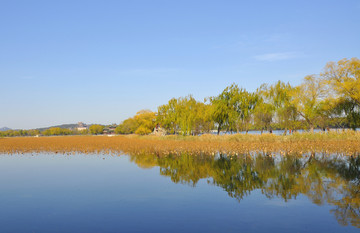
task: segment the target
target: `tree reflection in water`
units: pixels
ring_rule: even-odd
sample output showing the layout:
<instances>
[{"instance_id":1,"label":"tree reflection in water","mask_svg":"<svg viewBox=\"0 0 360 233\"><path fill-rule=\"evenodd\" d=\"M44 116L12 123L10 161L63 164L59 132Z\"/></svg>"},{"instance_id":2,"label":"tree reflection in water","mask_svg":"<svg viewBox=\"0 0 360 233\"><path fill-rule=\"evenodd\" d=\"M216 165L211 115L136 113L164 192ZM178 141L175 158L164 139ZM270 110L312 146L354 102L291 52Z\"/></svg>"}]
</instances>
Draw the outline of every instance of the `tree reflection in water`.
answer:
<instances>
[{"instance_id":1,"label":"tree reflection in water","mask_svg":"<svg viewBox=\"0 0 360 233\"><path fill-rule=\"evenodd\" d=\"M195 186L200 179L208 178L208 183L223 188L230 196L240 201L254 190L259 189L267 198L279 197L286 201L296 198L300 194L306 195L313 203L320 205L327 203L334 207L331 211L341 225L350 225L360 228L360 157L346 157L338 155L327 155L315 154L300 156L296 155L280 156L271 156L263 154L256 155L230 156L219 154L214 156L202 155L195 156L184 154L180 156L131 155L129 159L142 168L159 166L161 175L170 177L173 182Z\"/></svg>"}]
</instances>

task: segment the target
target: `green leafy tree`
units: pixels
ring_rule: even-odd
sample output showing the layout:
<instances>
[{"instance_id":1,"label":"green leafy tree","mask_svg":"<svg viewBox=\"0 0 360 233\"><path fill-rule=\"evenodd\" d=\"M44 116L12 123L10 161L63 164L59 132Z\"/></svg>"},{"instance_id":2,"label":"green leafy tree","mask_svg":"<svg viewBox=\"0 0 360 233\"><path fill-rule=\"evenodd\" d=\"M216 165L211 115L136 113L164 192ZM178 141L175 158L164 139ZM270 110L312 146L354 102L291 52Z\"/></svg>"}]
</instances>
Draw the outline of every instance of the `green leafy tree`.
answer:
<instances>
[{"instance_id":1,"label":"green leafy tree","mask_svg":"<svg viewBox=\"0 0 360 233\"><path fill-rule=\"evenodd\" d=\"M141 110L133 117L127 119L117 126L115 130L115 133L120 134L134 134L132 133L143 135L148 134L152 132L156 124L156 113L149 110Z\"/></svg>"},{"instance_id":2,"label":"green leafy tree","mask_svg":"<svg viewBox=\"0 0 360 233\"><path fill-rule=\"evenodd\" d=\"M143 111L139 111L134 118L138 126L136 130L135 129L135 134L146 135L144 134L149 134L152 132L153 132L156 122L156 114L153 112L149 110L141 110Z\"/></svg>"},{"instance_id":3,"label":"green leafy tree","mask_svg":"<svg viewBox=\"0 0 360 233\"><path fill-rule=\"evenodd\" d=\"M238 114L237 113L235 109L233 101L234 101L236 93L239 89L237 85L236 84L232 84L231 86L225 88L222 92L222 93L217 96L209 98L210 102L212 106L212 111L213 121L216 123L217 127L217 133L218 135L223 128L231 129L234 125L234 120L237 119Z\"/></svg>"},{"instance_id":4,"label":"green leafy tree","mask_svg":"<svg viewBox=\"0 0 360 233\"><path fill-rule=\"evenodd\" d=\"M179 110L178 101L176 98L172 98L174 99L169 100L167 104L159 106L158 111L157 122L161 124L161 126L171 133L176 134L177 131L179 126L178 125Z\"/></svg>"},{"instance_id":5,"label":"green leafy tree","mask_svg":"<svg viewBox=\"0 0 360 233\"><path fill-rule=\"evenodd\" d=\"M115 132L117 134L130 134L135 133L136 130L139 126L137 121L133 118L129 118L125 120L120 124L116 127Z\"/></svg>"},{"instance_id":6,"label":"green leafy tree","mask_svg":"<svg viewBox=\"0 0 360 233\"><path fill-rule=\"evenodd\" d=\"M297 119L297 114L295 106L291 103L292 99L291 93L293 89L289 83L285 83L281 81L279 81L274 84L270 86L267 90L265 94L268 99L270 104L274 107L275 114L275 118L280 128L284 128L284 134L286 134L288 128L295 128L295 123Z\"/></svg>"},{"instance_id":7,"label":"green leafy tree","mask_svg":"<svg viewBox=\"0 0 360 233\"><path fill-rule=\"evenodd\" d=\"M42 132L43 135L48 136L65 135L70 135L74 133L69 129L63 129L59 127L52 127Z\"/></svg>"},{"instance_id":8,"label":"green leafy tree","mask_svg":"<svg viewBox=\"0 0 360 233\"><path fill-rule=\"evenodd\" d=\"M273 105L268 97L269 95L269 89L268 85L264 84L262 84L256 91L258 99L257 102L256 106L254 110L254 122L255 126L261 130L262 134L263 130L267 130L270 132L272 131L271 126L275 110L275 106Z\"/></svg>"},{"instance_id":9,"label":"green leafy tree","mask_svg":"<svg viewBox=\"0 0 360 233\"><path fill-rule=\"evenodd\" d=\"M246 131L246 133L249 129L249 124L251 120L251 118L255 110L255 108L258 103L258 96L256 93L252 93L248 92L244 89L240 88L234 88L234 92L235 91L233 100L231 101L232 105L233 106L235 111L233 111L233 121L232 121L235 126L237 132L242 131Z\"/></svg>"},{"instance_id":10,"label":"green leafy tree","mask_svg":"<svg viewBox=\"0 0 360 233\"><path fill-rule=\"evenodd\" d=\"M211 105L200 102L197 102L197 107L196 105L197 111L197 112L194 123L193 132L196 134L205 133L209 133L214 127L214 123L212 119L211 110Z\"/></svg>"},{"instance_id":11,"label":"green leafy tree","mask_svg":"<svg viewBox=\"0 0 360 233\"><path fill-rule=\"evenodd\" d=\"M190 95L185 97L181 97L177 99L172 99L166 104L159 107L158 110L157 122L165 129L172 133L176 133L179 131L184 135L197 134L203 132L209 132L213 125L211 117L211 110L210 105L197 101Z\"/></svg>"},{"instance_id":12,"label":"green leafy tree","mask_svg":"<svg viewBox=\"0 0 360 233\"><path fill-rule=\"evenodd\" d=\"M323 107L324 106L323 102L326 98L326 90L322 81L318 78L313 75L305 76L303 83L292 90L292 103L295 107L297 112L306 122L312 133L317 124L317 121L322 113Z\"/></svg>"},{"instance_id":13,"label":"green leafy tree","mask_svg":"<svg viewBox=\"0 0 360 233\"><path fill-rule=\"evenodd\" d=\"M194 129L196 120L199 114L199 110L197 101L190 95L186 97L180 97L178 100L178 106L177 110L178 116L177 121L178 119L178 124L180 128L183 135L190 135Z\"/></svg>"},{"instance_id":14,"label":"green leafy tree","mask_svg":"<svg viewBox=\"0 0 360 233\"><path fill-rule=\"evenodd\" d=\"M352 100L360 106L360 59L356 58L350 59L343 59L337 62L330 62L325 66L324 71L321 76L327 80L332 87L335 92L340 96L344 98L348 98Z\"/></svg>"},{"instance_id":15,"label":"green leafy tree","mask_svg":"<svg viewBox=\"0 0 360 233\"><path fill-rule=\"evenodd\" d=\"M345 117L348 126L354 129L360 125L360 59L356 58L350 59L343 59L337 62L330 62L325 66L324 70L321 74L322 78L323 78L328 82L331 87L333 92L337 95L335 101L337 106L335 108L340 115L338 117Z\"/></svg>"},{"instance_id":16,"label":"green leafy tree","mask_svg":"<svg viewBox=\"0 0 360 233\"><path fill-rule=\"evenodd\" d=\"M354 100L347 98L340 98L335 100L332 104L334 107L330 110L332 110L331 114L335 115L335 121L338 127L345 128L343 127L348 127L354 129L352 130L356 130L356 128L360 126L360 115L359 106Z\"/></svg>"},{"instance_id":17,"label":"green leafy tree","mask_svg":"<svg viewBox=\"0 0 360 233\"><path fill-rule=\"evenodd\" d=\"M102 134L104 129L104 126L102 125L94 124L96 125L91 125L89 128L90 133L93 134L97 135L98 134Z\"/></svg>"}]
</instances>

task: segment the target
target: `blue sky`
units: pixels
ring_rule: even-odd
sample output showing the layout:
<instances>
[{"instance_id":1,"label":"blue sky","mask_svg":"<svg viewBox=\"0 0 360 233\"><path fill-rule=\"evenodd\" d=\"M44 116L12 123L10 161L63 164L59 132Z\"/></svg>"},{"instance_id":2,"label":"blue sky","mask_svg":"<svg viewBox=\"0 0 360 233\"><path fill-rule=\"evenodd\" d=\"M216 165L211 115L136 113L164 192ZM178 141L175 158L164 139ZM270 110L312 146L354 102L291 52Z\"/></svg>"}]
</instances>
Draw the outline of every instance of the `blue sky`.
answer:
<instances>
[{"instance_id":1,"label":"blue sky","mask_svg":"<svg viewBox=\"0 0 360 233\"><path fill-rule=\"evenodd\" d=\"M186 1L88 1L2 1L0 3L0 112L0 127L21 128L28 129L66 123L119 123L142 109L156 110L158 106L172 98L193 94L196 99L201 100L205 97L217 95L227 86L234 82L250 91L255 90L261 83L270 83L281 80L297 86L305 75L319 73L328 61L336 61L343 58L360 57L360 1L355 0L297 1L202 1L198 0Z\"/></svg>"}]
</instances>

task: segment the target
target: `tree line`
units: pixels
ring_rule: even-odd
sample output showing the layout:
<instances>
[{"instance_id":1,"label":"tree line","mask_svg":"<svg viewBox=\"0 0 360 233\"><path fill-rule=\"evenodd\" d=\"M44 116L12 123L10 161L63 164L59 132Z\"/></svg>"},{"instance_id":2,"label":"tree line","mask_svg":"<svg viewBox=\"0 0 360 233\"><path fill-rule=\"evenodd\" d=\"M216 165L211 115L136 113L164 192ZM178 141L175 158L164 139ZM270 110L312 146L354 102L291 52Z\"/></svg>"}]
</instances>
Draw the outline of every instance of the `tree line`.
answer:
<instances>
[{"instance_id":1,"label":"tree line","mask_svg":"<svg viewBox=\"0 0 360 233\"><path fill-rule=\"evenodd\" d=\"M191 95L171 99L165 104L158 107L157 112L153 112L149 110L141 110L136 115L125 120L116 128L115 133L120 134L138 134L142 135L149 134L156 128L160 127L170 134L195 135L210 132L215 129L219 135L220 131L235 132L247 132L251 130L269 131L270 133L274 130L284 130L284 133L301 129L312 131L316 128L324 130L332 128L348 128L355 129L360 126L360 59L352 58L327 63L322 72L317 75L309 75L305 77L300 85L293 86L280 80L272 84L263 84L252 92L234 83L227 87L218 95L206 98L202 101L198 101ZM46 136L55 135L102 134L105 126L99 125L92 125L89 129L81 131L57 128L51 128L41 132L34 130L13 130L0 132L0 136L32 136L41 134Z\"/></svg>"},{"instance_id":2,"label":"tree line","mask_svg":"<svg viewBox=\"0 0 360 233\"><path fill-rule=\"evenodd\" d=\"M104 130L105 126L97 124L93 124L95 125L91 125L88 129L82 130L64 128L56 127L52 127L48 129L44 130L41 131L36 129L26 130L12 130L0 131L0 137L9 137L30 136L49 136L70 135L87 135L91 134L93 135L102 134Z\"/></svg>"},{"instance_id":3,"label":"tree line","mask_svg":"<svg viewBox=\"0 0 360 233\"><path fill-rule=\"evenodd\" d=\"M269 131L270 133L275 129L283 129L285 134L289 130L307 129L312 132L316 127L324 130L332 128L348 128L355 129L360 126L360 59L352 58L327 63L322 72L317 75L309 75L305 77L300 85L293 86L280 80L272 84L263 84L253 92L248 91L235 83L225 88L219 95L206 98L202 101L195 100L192 95L169 100L166 104L159 106L157 112L145 111L140 111L135 116L124 121L116 128L116 133L123 134L148 134L158 125L171 134L194 135L202 133L208 133L212 130L217 130L218 135L220 131L237 132L247 132L251 130Z\"/></svg>"}]
</instances>

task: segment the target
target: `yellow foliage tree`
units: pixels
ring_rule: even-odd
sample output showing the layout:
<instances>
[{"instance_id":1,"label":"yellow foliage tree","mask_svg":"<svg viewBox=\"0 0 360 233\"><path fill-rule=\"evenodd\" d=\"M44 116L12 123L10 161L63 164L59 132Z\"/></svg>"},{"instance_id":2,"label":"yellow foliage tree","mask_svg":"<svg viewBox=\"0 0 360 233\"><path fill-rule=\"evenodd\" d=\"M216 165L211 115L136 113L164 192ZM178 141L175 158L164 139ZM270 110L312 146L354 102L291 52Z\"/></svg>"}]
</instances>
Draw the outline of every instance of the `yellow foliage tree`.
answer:
<instances>
[{"instance_id":1,"label":"yellow foliage tree","mask_svg":"<svg viewBox=\"0 0 360 233\"><path fill-rule=\"evenodd\" d=\"M360 106L360 59L356 58L352 58L350 59L343 59L337 62L330 62L325 66L324 71L321 76L326 79L333 88L341 97L350 98L354 101Z\"/></svg>"},{"instance_id":2,"label":"yellow foliage tree","mask_svg":"<svg viewBox=\"0 0 360 233\"><path fill-rule=\"evenodd\" d=\"M100 125L91 125L89 128L90 133L93 134L101 134L103 132L104 128L104 126Z\"/></svg>"},{"instance_id":3,"label":"yellow foliage tree","mask_svg":"<svg viewBox=\"0 0 360 233\"><path fill-rule=\"evenodd\" d=\"M324 83L317 77L313 75L305 76L303 83L295 88L291 91L292 99L292 103L296 109L297 113L306 121L309 127L312 133L317 124L316 122L320 116L322 109L323 104L322 104L325 99L326 95L326 90L324 87Z\"/></svg>"},{"instance_id":4,"label":"yellow foliage tree","mask_svg":"<svg viewBox=\"0 0 360 233\"><path fill-rule=\"evenodd\" d=\"M124 121L116 128L115 132L119 134L131 134L133 133L142 135L149 134L152 132L155 127L156 123L156 113L149 110L140 110L134 117L130 118L129 118Z\"/></svg>"}]
</instances>

